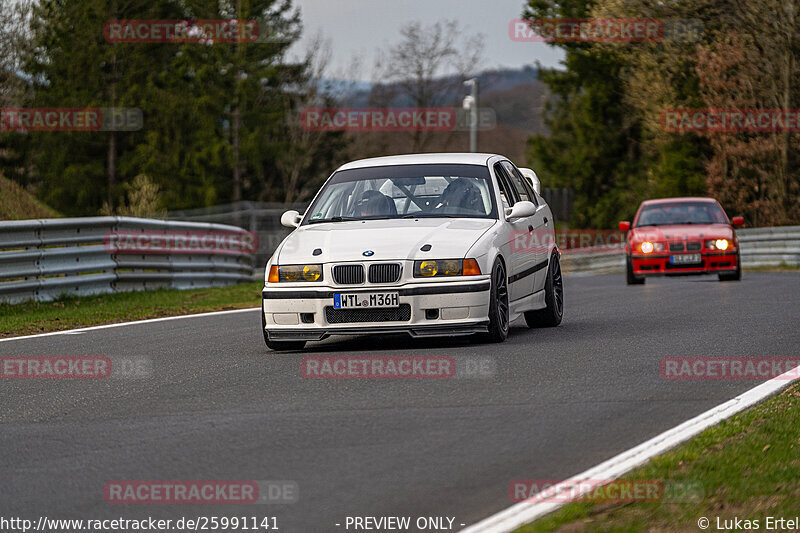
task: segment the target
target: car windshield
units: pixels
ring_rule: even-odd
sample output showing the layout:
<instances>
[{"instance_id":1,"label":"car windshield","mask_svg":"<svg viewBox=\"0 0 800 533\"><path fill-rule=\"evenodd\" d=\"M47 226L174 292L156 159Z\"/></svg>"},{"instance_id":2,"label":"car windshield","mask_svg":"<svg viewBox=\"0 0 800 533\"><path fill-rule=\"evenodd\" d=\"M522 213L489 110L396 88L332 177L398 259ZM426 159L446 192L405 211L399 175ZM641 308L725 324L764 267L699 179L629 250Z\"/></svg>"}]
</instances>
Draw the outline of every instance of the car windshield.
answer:
<instances>
[{"instance_id":1,"label":"car windshield","mask_svg":"<svg viewBox=\"0 0 800 533\"><path fill-rule=\"evenodd\" d=\"M652 204L643 206L637 222L636 227L688 224L728 224L727 216L715 202L676 202L674 203L664 203Z\"/></svg>"},{"instance_id":2,"label":"car windshield","mask_svg":"<svg viewBox=\"0 0 800 533\"><path fill-rule=\"evenodd\" d=\"M487 167L476 165L435 165L407 165L371 167L339 171L332 176L310 207L304 224L374 219L420 218L497 218L496 211L489 173Z\"/></svg>"}]
</instances>

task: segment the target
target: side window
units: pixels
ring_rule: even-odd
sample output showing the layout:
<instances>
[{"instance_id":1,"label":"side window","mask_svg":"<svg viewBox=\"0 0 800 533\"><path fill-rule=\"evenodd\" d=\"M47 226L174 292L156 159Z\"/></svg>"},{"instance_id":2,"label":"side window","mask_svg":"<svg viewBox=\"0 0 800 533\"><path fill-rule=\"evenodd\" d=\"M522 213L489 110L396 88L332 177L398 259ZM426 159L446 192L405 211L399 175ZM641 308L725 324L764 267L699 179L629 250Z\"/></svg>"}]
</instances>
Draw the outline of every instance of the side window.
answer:
<instances>
[{"instance_id":1,"label":"side window","mask_svg":"<svg viewBox=\"0 0 800 533\"><path fill-rule=\"evenodd\" d=\"M518 170L508 161L503 161L502 164L507 173L511 178L511 180L517 192L520 199L524 201L530 201L536 205L535 194L533 194L527 181Z\"/></svg>"},{"instance_id":2,"label":"side window","mask_svg":"<svg viewBox=\"0 0 800 533\"><path fill-rule=\"evenodd\" d=\"M513 206L518 200L516 193L512 186L506 172L499 163L494 166L494 170L497 178L502 203L504 208Z\"/></svg>"},{"instance_id":3,"label":"side window","mask_svg":"<svg viewBox=\"0 0 800 533\"><path fill-rule=\"evenodd\" d=\"M540 204L539 200L540 196L534 191L533 186L529 180L523 175L519 169L512 165L515 173L519 175L524 185L528 191L532 201L534 205L539 206Z\"/></svg>"}]
</instances>

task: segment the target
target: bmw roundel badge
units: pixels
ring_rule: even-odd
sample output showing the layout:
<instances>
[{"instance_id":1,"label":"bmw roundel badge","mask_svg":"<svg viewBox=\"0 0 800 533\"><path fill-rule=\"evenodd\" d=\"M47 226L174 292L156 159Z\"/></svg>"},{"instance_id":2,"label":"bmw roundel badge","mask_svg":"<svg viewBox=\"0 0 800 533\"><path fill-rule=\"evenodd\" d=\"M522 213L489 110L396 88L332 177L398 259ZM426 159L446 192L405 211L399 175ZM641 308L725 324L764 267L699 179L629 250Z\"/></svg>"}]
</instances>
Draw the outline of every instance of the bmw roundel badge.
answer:
<instances>
[{"instance_id":1,"label":"bmw roundel badge","mask_svg":"<svg viewBox=\"0 0 800 533\"><path fill-rule=\"evenodd\" d=\"M362 255L368 257L372 256L374 255L374 251L370 250L365 250Z\"/></svg>"}]
</instances>

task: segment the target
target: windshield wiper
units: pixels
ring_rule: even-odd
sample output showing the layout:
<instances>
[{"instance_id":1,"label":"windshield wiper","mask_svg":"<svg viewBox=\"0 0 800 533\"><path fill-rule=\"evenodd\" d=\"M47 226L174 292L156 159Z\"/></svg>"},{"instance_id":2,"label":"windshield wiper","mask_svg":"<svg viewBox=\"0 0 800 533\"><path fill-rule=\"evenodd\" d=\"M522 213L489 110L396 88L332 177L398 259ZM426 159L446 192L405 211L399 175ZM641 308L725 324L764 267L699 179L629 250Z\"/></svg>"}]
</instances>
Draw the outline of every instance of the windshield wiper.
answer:
<instances>
[{"instance_id":1,"label":"windshield wiper","mask_svg":"<svg viewBox=\"0 0 800 533\"><path fill-rule=\"evenodd\" d=\"M424 213L426 214L419 213L421 214L411 214L405 215L401 217L402 219L423 218L470 218L460 215L444 214Z\"/></svg>"},{"instance_id":2,"label":"windshield wiper","mask_svg":"<svg viewBox=\"0 0 800 533\"><path fill-rule=\"evenodd\" d=\"M321 219L313 219L308 222L310 224L318 223L333 222L354 221L361 220L361 219L353 217L334 216L329 218Z\"/></svg>"}]
</instances>

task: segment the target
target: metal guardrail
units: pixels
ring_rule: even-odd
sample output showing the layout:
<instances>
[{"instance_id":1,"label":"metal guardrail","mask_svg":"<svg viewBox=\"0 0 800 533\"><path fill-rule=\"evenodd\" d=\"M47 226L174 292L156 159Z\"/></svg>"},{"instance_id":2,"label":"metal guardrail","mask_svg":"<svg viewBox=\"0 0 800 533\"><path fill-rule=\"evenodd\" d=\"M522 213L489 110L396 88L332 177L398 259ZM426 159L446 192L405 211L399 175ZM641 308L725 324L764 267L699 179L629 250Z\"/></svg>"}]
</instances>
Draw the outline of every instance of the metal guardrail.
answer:
<instances>
[{"instance_id":1,"label":"metal guardrail","mask_svg":"<svg viewBox=\"0 0 800 533\"><path fill-rule=\"evenodd\" d=\"M745 229L737 231L741 252L742 268L750 266L775 266L784 264L792 266L800 265L800 226L777 227Z\"/></svg>"},{"instance_id":2,"label":"metal guardrail","mask_svg":"<svg viewBox=\"0 0 800 533\"><path fill-rule=\"evenodd\" d=\"M308 205L304 203L288 204L242 201L237 203L178 211L173 211L163 214L166 220L217 223L233 225L246 229L258 236L258 247L255 253L255 265L259 268L263 269L269 259L277 248L280 243L291 231L280 223L280 217L286 210L295 209L303 213Z\"/></svg>"},{"instance_id":3,"label":"metal guardrail","mask_svg":"<svg viewBox=\"0 0 800 533\"><path fill-rule=\"evenodd\" d=\"M252 238L252 234L238 227L209 223L176 222L127 217L90 217L86 218L46 219L0 222L0 302L18 302L28 300L49 301L63 295L83 295L163 288L182 289L225 285L252 280L253 275L253 256L251 250L214 246L213 235L221 235L234 241ZM191 240L199 242L205 237L212 236L208 247L159 248L148 240L146 247L128 249L114 242L113 237L121 234L133 241L139 236L155 243L177 238L184 245Z\"/></svg>"},{"instance_id":4,"label":"metal guardrail","mask_svg":"<svg viewBox=\"0 0 800 533\"><path fill-rule=\"evenodd\" d=\"M777 266L783 265L800 266L800 226L776 227L744 229L736 231L739 242L742 267L745 272L748 267ZM624 273L625 259L622 249L594 248L563 251L561 263L566 273L582 275L599 274Z\"/></svg>"},{"instance_id":5,"label":"metal guardrail","mask_svg":"<svg viewBox=\"0 0 800 533\"><path fill-rule=\"evenodd\" d=\"M63 295L82 295L162 288L184 289L225 285L253 280L254 268L261 268L261 261L254 262L254 254L260 253L256 242L252 250L239 250L208 248L197 250L120 250L109 243L109 235L153 235L165 237L178 234L206 234L219 232L244 238L254 234L238 227L224 224L157 220L128 217L91 217L87 218L47 219L0 222L0 302L17 302L27 300L49 301ZM800 265L800 226L745 229L737 231L740 245L743 268L758 266ZM621 249L585 248L563 251L562 262L565 272L580 275L624 272L624 256Z\"/></svg>"}]
</instances>

